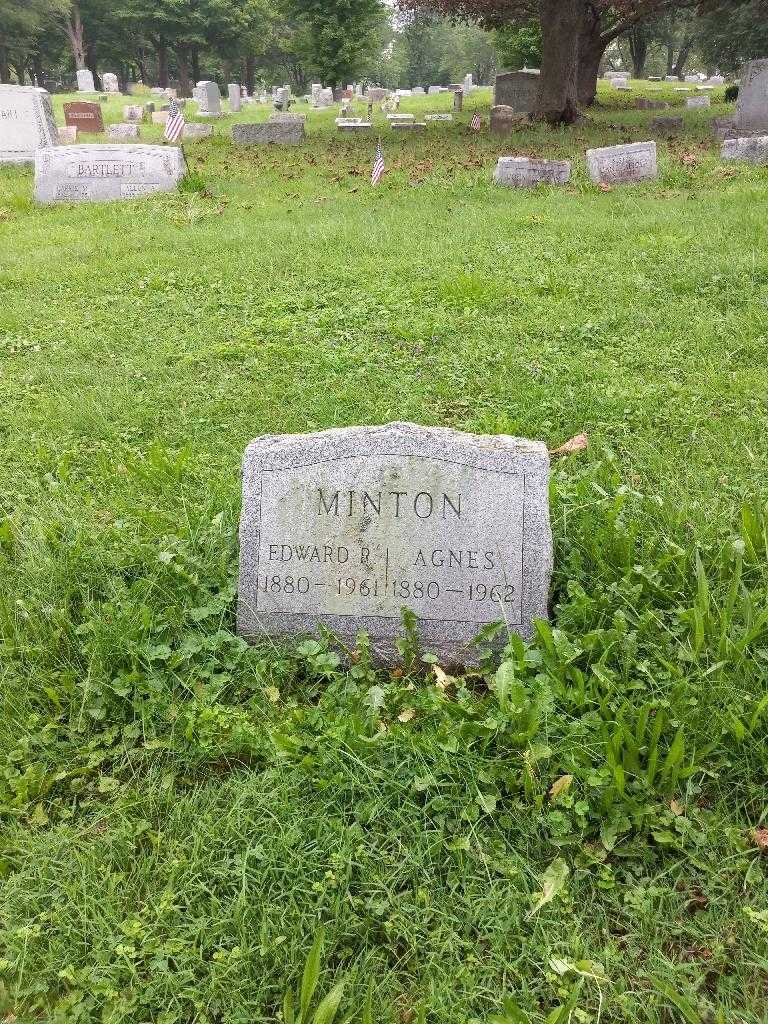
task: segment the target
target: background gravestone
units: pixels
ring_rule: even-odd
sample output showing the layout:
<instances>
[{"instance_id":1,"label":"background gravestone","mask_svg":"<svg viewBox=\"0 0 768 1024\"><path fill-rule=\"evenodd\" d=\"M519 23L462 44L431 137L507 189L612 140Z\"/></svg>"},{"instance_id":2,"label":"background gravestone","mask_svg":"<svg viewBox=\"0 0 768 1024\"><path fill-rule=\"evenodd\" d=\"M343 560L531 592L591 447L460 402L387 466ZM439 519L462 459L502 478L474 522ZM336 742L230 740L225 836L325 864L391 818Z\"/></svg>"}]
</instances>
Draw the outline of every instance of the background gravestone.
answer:
<instances>
[{"instance_id":1,"label":"background gravestone","mask_svg":"<svg viewBox=\"0 0 768 1024\"><path fill-rule=\"evenodd\" d=\"M116 144L93 144L89 145L62 146L39 150L35 157L34 197L40 203L104 201L137 198L154 192L174 190L186 169L181 149L172 146Z\"/></svg>"},{"instance_id":2,"label":"background gravestone","mask_svg":"<svg viewBox=\"0 0 768 1024\"><path fill-rule=\"evenodd\" d=\"M111 94L120 94L119 80L116 74L109 72L102 73L102 84L105 92Z\"/></svg>"},{"instance_id":3,"label":"background gravestone","mask_svg":"<svg viewBox=\"0 0 768 1024\"><path fill-rule=\"evenodd\" d=\"M745 162L762 166L768 165L768 136L757 137L737 138L727 139L723 141L721 152L722 159Z\"/></svg>"},{"instance_id":4,"label":"background gravestone","mask_svg":"<svg viewBox=\"0 0 768 1024\"><path fill-rule=\"evenodd\" d=\"M242 124L232 125L232 140L234 144L243 145L288 144L299 144L305 139L305 129L303 120L287 120L284 115L279 121L272 121L264 123Z\"/></svg>"},{"instance_id":5,"label":"background gravestone","mask_svg":"<svg viewBox=\"0 0 768 1024\"><path fill-rule=\"evenodd\" d=\"M202 116L217 117L221 115L221 98L218 85L214 82L208 81L202 81L197 84L196 91L196 96L198 103L198 116Z\"/></svg>"},{"instance_id":6,"label":"background gravestone","mask_svg":"<svg viewBox=\"0 0 768 1024\"><path fill-rule=\"evenodd\" d=\"M768 132L768 57L748 62L743 69L739 91L736 116L737 128L753 132Z\"/></svg>"},{"instance_id":7,"label":"background gravestone","mask_svg":"<svg viewBox=\"0 0 768 1024\"><path fill-rule=\"evenodd\" d=\"M33 87L0 85L0 164L11 163L31 163L38 148L58 145L58 132L53 116L50 97L47 91Z\"/></svg>"},{"instance_id":8,"label":"background gravestone","mask_svg":"<svg viewBox=\"0 0 768 1024\"><path fill-rule=\"evenodd\" d=\"M238 112L241 110L242 100L242 93L239 84L230 83L228 86L228 98L231 112Z\"/></svg>"},{"instance_id":9,"label":"background gravestone","mask_svg":"<svg viewBox=\"0 0 768 1024\"><path fill-rule=\"evenodd\" d=\"M493 105L511 107L515 112L530 113L535 110L538 100L540 85L540 74L536 71L529 70L502 73L497 75L495 80Z\"/></svg>"},{"instance_id":10,"label":"background gravestone","mask_svg":"<svg viewBox=\"0 0 768 1024\"><path fill-rule=\"evenodd\" d=\"M524 157L505 156L498 159L494 177L495 183L509 187L533 187L539 184L565 185L571 178L571 162L566 160L543 160Z\"/></svg>"},{"instance_id":11,"label":"background gravestone","mask_svg":"<svg viewBox=\"0 0 768 1024\"><path fill-rule=\"evenodd\" d=\"M77 69L76 74L79 92L95 92L95 84L92 72L88 68Z\"/></svg>"},{"instance_id":12,"label":"background gravestone","mask_svg":"<svg viewBox=\"0 0 768 1024\"><path fill-rule=\"evenodd\" d=\"M103 116L100 103L85 101L75 101L64 104L64 116L66 125L77 127L80 132L99 134L104 132Z\"/></svg>"},{"instance_id":13,"label":"background gravestone","mask_svg":"<svg viewBox=\"0 0 768 1024\"><path fill-rule=\"evenodd\" d=\"M553 557L548 504L549 457L544 444L506 436L481 436L405 423L377 427L357 427L300 435L267 436L251 442L244 456L238 620L238 631L251 641L264 636L292 636L313 633L321 623L350 645L362 629L369 633L373 651L385 659L394 656L402 607L411 608L419 618L424 645L446 662L472 660L467 647L483 625L505 619L510 630L530 637L534 618L545 617Z\"/></svg>"}]
</instances>

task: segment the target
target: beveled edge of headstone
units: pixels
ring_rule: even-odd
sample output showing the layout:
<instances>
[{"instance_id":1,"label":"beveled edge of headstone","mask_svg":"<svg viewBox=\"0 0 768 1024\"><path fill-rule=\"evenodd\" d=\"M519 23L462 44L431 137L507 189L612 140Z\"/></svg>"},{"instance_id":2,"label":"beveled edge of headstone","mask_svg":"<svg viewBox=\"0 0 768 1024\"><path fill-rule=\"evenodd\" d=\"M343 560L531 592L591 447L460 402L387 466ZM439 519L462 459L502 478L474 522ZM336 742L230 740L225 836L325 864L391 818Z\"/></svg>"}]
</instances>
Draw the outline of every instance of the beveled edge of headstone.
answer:
<instances>
[{"instance_id":1,"label":"beveled edge of headstone","mask_svg":"<svg viewBox=\"0 0 768 1024\"><path fill-rule=\"evenodd\" d=\"M523 527L523 583L521 625L514 630L527 639L532 635L534 619L546 619L553 562L553 544L549 508L549 453L545 443L506 435L477 435L443 427L429 427L398 421L384 425L335 428L311 433L261 436L247 444L242 463L243 499L239 531L240 549L237 618L237 633L252 642L269 638L292 638L316 634L319 626L325 626L346 645L353 646L360 631L365 630L370 634L372 654L388 663L398 658L396 641L401 635L400 621L388 616L342 616L334 614L258 613L243 598L247 582L257 574L260 539L260 472L277 468L299 468L308 464L355 457L390 455L394 457L418 456L457 462L471 469L524 473L526 481ZM476 655L470 645L482 628L477 622L460 623L440 620L418 622L423 649L439 655L444 664L474 662Z\"/></svg>"}]
</instances>

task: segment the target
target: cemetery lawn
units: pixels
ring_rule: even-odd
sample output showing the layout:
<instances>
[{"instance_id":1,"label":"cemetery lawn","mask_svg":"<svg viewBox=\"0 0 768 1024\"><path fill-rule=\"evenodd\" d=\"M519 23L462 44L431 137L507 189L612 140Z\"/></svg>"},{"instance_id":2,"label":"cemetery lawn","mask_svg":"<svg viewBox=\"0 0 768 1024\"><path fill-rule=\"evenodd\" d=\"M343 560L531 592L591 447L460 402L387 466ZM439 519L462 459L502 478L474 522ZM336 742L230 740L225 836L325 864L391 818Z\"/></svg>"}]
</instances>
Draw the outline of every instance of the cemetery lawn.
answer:
<instances>
[{"instance_id":1,"label":"cemetery lawn","mask_svg":"<svg viewBox=\"0 0 768 1024\"><path fill-rule=\"evenodd\" d=\"M721 163L707 120L729 112L718 93L711 111L685 111L685 132L659 144L660 180L603 192L586 179L586 147L650 138L650 118L601 84L601 106L575 130L525 129L506 142L466 129L475 107L487 115L488 91L472 95L458 123L408 137L381 128L388 173L380 189L368 186L375 137L336 137L332 111L311 115L308 141L297 149L233 149L225 135L234 117L216 123L217 139L186 146L192 171L179 193L126 204L34 207L30 170L0 170L0 1020L50 1021L239 1024L285 1020L284 990L298 984L315 935L325 934L312 1010L342 980L338 1019L396 1024L763 1022L768 998L768 513L768 259L766 233L768 170ZM553 447L586 430L590 448L554 462L552 498L556 559L551 621L528 647L511 642L502 657L462 677L407 658L400 672L375 671L362 653L348 672L325 642L249 648L233 635L241 455L254 436L396 420L540 438ZM573 158L571 186L520 193L491 186L492 167L504 152ZM404 110L447 110L444 96L403 103ZM106 121L120 120L122 100L109 101ZM146 126L143 141L159 141L161 128ZM651 95L684 101L667 86Z\"/></svg>"}]
</instances>

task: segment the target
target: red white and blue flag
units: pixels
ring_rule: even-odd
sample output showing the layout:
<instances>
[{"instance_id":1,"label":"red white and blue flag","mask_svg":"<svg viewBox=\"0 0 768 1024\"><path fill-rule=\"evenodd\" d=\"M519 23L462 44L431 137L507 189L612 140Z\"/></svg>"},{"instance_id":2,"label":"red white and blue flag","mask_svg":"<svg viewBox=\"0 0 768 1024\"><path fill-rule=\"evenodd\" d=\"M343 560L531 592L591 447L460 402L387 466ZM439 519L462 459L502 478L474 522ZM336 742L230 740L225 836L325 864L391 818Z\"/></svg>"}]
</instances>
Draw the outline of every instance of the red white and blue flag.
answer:
<instances>
[{"instance_id":1,"label":"red white and blue flag","mask_svg":"<svg viewBox=\"0 0 768 1024\"><path fill-rule=\"evenodd\" d=\"M470 126L473 131L480 131L482 127L482 120L479 113L475 112L470 122Z\"/></svg>"},{"instance_id":2,"label":"red white and blue flag","mask_svg":"<svg viewBox=\"0 0 768 1024\"><path fill-rule=\"evenodd\" d=\"M164 134L165 140L169 142L176 142L182 135L185 124L184 116L181 108L175 99L172 98L169 105L168 117L166 123Z\"/></svg>"},{"instance_id":3,"label":"red white and blue flag","mask_svg":"<svg viewBox=\"0 0 768 1024\"><path fill-rule=\"evenodd\" d=\"M377 145L371 177L371 184L374 186L378 185L385 171L385 162L381 141L380 139Z\"/></svg>"}]
</instances>

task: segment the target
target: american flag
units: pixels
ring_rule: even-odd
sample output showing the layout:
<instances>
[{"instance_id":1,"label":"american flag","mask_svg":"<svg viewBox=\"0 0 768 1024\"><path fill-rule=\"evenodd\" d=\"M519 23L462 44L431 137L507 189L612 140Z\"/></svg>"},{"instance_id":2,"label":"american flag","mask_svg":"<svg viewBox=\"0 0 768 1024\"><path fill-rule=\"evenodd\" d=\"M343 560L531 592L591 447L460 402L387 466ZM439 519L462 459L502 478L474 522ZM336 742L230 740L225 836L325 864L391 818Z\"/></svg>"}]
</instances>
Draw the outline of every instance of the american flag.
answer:
<instances>
[{"instance_id":1,"label":"american flag","mask_svg":"<svg viewBox=\"0 0 768 1024\"><path fill-rule=\"evenodd\" d=\"M482 120L479 113L475 112L471 120L470 125L471 129L475 131L480 131L482 127Z\"/></svg>"},{"instance_id":2,"label":"american flag","mask_svg":"<svg viewBox=\"0 0 768 1024\"><path fill-rule=\"evenodd\" d=\"M377 145L371 178L371 184L374 186L378 185L385 171L385 163L381 140L379 140Z\"/></svg>"},{"instance_id":3,"label":"american flag","mask_svg":"<svg viewBox=\"0 0 768 1024\"><path fill-rule=\"evenodd\" d=\"M181 137L185 124L184 116L181 108L175 99L171 99L164 134L164 139L169 142L175 142Z\"/></svg>"}]
</instances>

